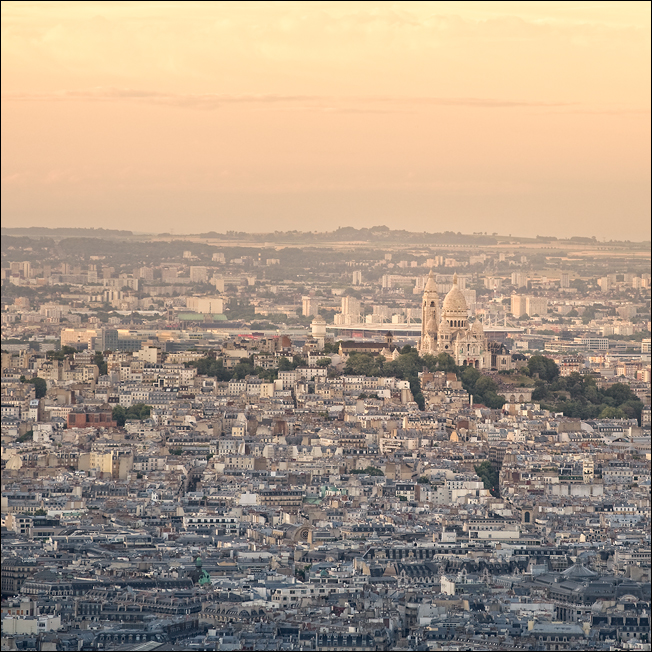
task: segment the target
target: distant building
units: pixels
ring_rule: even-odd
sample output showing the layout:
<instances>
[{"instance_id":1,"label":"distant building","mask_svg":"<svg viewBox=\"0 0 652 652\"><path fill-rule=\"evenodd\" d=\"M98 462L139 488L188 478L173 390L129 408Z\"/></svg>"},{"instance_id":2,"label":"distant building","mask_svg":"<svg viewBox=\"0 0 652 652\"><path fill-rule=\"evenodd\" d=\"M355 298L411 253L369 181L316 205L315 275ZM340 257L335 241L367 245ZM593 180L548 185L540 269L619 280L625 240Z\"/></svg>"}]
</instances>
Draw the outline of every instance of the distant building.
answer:
<instances>
[{"instance_id":1,"label":"distant building","mask_svg":"<svg viewBox=\"0 0 652 652\"><path fill-rule=\"evenodd\" d=\"M302 315L307 317L308 316L314 316L318 315L319 305L316 299L307 295L302 298Z\"/></svg>"},{"instance_id":2,"label":"distant building","mask_svg":"<svg viewBox=\"0 0 652 652\"><path fill-rule=\"evenodd\" d=\"M118 331L114 329L101 328L96 338L96 350L103 352L106 351L118 351Z\"/></svg>"},{"instance_id":3,"label":"distant building","mask_svg":"<svg viewBox=\"0 0 652 652\"><path fill-rule=\"evenodd\" d=\"M191 282L196 283L203 283L207 282L208 276L208 271L206 267L202 266L190 266L190 278Z\"/></svg>"},{"instance_id":4,"label":"distant building","mask_svg":"<svg viewBox=\"0 0 652 652\"><path fill-rule=\"evenodd\" d=\"M205 314L223 314L224 300L219 297L188 297L186 300L186 307L195 312Z\"/></svg>"},{"instance_id":5,"label":"distant building","mask_svg":"<svg viewBox=\"0 0 652 652\"><path fill-rule=\"evenodd\" d=\"M511 275L511 284L518 288L523 287L527 287L528 283L528 279L527 274L520 272L513 272Z\"/></svg>"},{"instance_id":6,"label":"distant building","mask_svg":"<svg viewBox=\"0 0 652 652\"><path fill-rule=\"evenodd\" d=\"M463 292L459 289L457 275L453 279L453 286L443 301L440 314L438 294L434 275L431 271L423 296L422 307L422 328L419 343L419 351L421 355L427 354L436 355L440 353L448 353L458 365L469 365L479 368L491 368L491 355L481 321L477 320L470 326L468 322L468 307Z\"/></svg>"},{"instance_id":7,"label":"distant building","mask_svg":"<svg viewBox=\"0 0 652 652\"><path fill-rule=\"evenodd\" d=\"M112 410L95 409L88 407L81 406L73 408L68 414L67 419L67 428L106 427L117 427L117 422L113 420L112 414Z\"/></svg>"},{"instance_id":8,"label":"distant building","mask_svg":"<svg viewBox=\"0 0 652 652\"><path fill-rule=\"evenodd\" d=\"M520 317L526 314L526 297L523 295L511 294L511 303L510 310L511 314L516 317Z\"/></svg>"}]
</instances>

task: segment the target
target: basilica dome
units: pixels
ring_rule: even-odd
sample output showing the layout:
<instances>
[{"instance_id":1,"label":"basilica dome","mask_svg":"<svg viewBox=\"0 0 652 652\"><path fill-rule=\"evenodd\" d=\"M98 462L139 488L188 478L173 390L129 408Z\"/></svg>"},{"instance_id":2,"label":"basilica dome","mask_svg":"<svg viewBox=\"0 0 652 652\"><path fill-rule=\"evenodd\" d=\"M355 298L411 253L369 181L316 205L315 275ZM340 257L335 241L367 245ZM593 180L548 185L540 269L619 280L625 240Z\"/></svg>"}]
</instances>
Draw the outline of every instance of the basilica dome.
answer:
<instances>
[{"instance_id":1,"label":"basilica dome","mask_svg":"<svg viewBox=\"0 0 652 652\"><path fill-rule=\"evenodd\" d=\"M468 307L463 294L459 288L457 282L457 277L455 274L453 282L453 286L444 299L442 307L444 313L451 314L449 313L462 314L465 318L468 313Z\"/></svg>"}]
</instances>

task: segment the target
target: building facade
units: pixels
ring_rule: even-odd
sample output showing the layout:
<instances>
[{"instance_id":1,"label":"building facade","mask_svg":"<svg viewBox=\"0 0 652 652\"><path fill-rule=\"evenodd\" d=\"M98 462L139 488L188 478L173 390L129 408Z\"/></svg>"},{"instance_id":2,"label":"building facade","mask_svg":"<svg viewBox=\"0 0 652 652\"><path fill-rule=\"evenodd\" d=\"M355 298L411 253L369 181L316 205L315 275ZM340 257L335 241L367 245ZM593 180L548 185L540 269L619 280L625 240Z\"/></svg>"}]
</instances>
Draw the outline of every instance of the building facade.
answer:
<instances>
[{"instance_id":1,"label":"building facade","mask_svg":"<svg viewBox=\"0 0 652 652\"><path fill-rule=\"evenodd\" d=\"M469 365L478 368L491 368L491 355L481 322L477 319L471 326L468 321L469 311L464 295L458 286L457 274L453 280L453 286L446 296L440 309L436 283L432 270L424 290L422 305L422 330L419 342L419 355L446 353L452 357L458 365Z\"/></svg>"}]
</instances>

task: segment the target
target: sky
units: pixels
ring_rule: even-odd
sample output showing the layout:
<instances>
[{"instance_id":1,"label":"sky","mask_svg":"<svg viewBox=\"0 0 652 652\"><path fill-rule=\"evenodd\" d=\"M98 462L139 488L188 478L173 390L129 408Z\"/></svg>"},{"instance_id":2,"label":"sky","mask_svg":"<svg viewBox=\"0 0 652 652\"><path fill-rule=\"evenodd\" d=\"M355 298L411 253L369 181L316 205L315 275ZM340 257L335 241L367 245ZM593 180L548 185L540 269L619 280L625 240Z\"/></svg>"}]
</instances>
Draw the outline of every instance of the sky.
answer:
<instances>
[{"instance_id":1,"label":"sky","mask_svg":"<svg viewBox=\"0 0 652 652\"><path fill-rule=\"evenodd\" d=\"M145 2L6 2L1 3L2 45L2 226L98 227L148 232L331 230L340 226L369 227L379 224L416 231L495 232L514 235L595 236L600 239L650 239L650 2L641 2Z\"/></svg>"}]
</instances>

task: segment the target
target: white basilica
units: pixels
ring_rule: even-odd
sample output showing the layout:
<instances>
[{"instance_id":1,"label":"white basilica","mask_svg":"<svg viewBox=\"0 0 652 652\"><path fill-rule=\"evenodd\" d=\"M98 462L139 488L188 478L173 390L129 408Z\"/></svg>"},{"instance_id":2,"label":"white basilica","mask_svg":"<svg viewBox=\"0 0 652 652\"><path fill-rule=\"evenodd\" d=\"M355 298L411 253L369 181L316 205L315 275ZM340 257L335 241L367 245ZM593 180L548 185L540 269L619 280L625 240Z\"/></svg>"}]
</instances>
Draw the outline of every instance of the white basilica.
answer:
<instances>
[{"instance_id":1,"label":"white basilica","mask_svg":"<svg viewBox=\"0 0 652 652\"><path fill-rule=\"evenodd\" d=\"M481 321L477 320L470 327L468 321L468 307L462 291L458 287L457 274L454 275L453 286L445 297L440 311L439 300L435 278L431 270L424 292L422 306L422 324L421 335L418 346L420 355L447 353L454 359L456 364L462 366L469 365L478 368L491 368L491 354Z\"/></svg>"}]
</instances>

